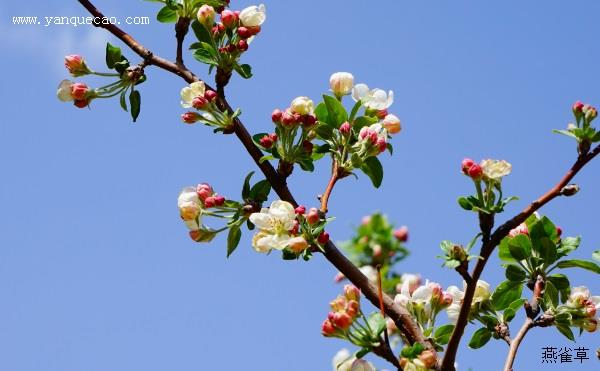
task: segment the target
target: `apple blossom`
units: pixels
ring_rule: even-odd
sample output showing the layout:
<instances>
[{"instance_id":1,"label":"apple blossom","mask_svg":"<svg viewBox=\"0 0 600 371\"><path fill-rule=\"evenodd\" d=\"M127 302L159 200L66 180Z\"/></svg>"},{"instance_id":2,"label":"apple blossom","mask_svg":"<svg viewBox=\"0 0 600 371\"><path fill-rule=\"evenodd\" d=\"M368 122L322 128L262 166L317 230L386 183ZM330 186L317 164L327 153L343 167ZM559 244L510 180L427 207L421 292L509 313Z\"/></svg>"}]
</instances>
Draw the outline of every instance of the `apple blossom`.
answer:
<instances>
[{"instance_id":1,"label":"apple blossom","mask_svg":"<svg viewBox=\"0 0 600 371\"><path fill-rule=\"evenodd\" d=\"M225 26L223 27L229 28L233 27L237 22L238 21L238 17L233 11L229 10L223 10L220 15L222 24Z\"/></svg>"},{"instance_id":2,"label":"apple blossom","mask_svg":"<svg viewBox=\"0 0 600 371\"><path fill-rule=\"evenodd\" d=\"M387 94L384 90L378 89L374 89L370 90L366 84L358 84L353 87L352 93L352 97L356 102L361 101L364 106L370 109L377 110L383 110L389 108L392 104L394 99L393 96L393 91L390 90Z\"/></svg>"},{"instance_id":3,"label":"apple blossom","mask_svg":"<svg viewBox=\"0 0 600 371\"><path fill-rule=\"evenodd\" d=\"M264 4L260 4L259 6L251 6L244 9L239 13L239 18L243 26L248 27L257 27L262 25L266 19L266 8Z\"/></svg>"},{"instance_id":4,"label":"apple blossom","mask_svg":"<svg viewBox=\"0 0 600 371\"><path fill-rule=\"evenodd\" d=\"M401 275L401 282L397 287L397 292L401 291L402 283L403 285L406 281L408 283L409 287L409 292L412 294L416 288L420 286L422 281L420 275L407 273L405 273Z\"/></svg>"},{"instance_id":5,"label":"apple blossom","mask_svg":"<svg viewBox=\"0 0 600 371\"><path fill-rule=\"evenodd\" d=\"M327 319L322 323L321 330L322 335L327 337L332 336L336 334L337 330L330 320L328 319Z\"/></svg>"},{"instance_id":6,"label":"apple blossom","mask_svg":"<svg viewBox=\"0 0 600 371\"><path fill-rule=\"evenodd\" d=\"M313 101L308 98L309 97L302 96L294 99L291 104L291 112L296 113L301 115L305 115L312 114L314 107Z\"/></svg>"},{"instance_id":7,"label":"apple blossom","mask_svg":"<svg viewBox=\"0 0 600 371\"><path fill-rule=\"evenodd\" d=\"M374 366L369 362L363 359L356 359L352 364L350 370L351 371L376 371Z\"/></svg>"},{"instance_id":8,"label":"apple blossom","mask_svg":"<svg viewBox=\"0 0 600 371\"><path fill-rule=\"evenodd\" d=\"M501 178L509 174L510 174L512 168L511 164L503 160L498 160L486 159L481 162L480 165L483 171L483 175L490 180L500 182Z\"/></svg>"},{"instance_id":9,"label":"apple blossom","mask_svg":"<svg viewBox=\"0 0 600 371\"><path fill-rule=\"evenodd\" d=\"M269 149L270 148L273 146L274 142L271 136L267 134L265 134L260 140L260 145L265 148Z\"/></svg>"},{"instance_id":10,"label":"apple blossom","mask_svg":"<svg viewBox=\"0 0 600 371\"><path fill-rule=\"evenodd\" d=\"M205 98L210 102L214 102L218 95L215 91L211 90L206 90L204 94L204 98Z\"/></svg>"},{"instance_id":11,"label":"apple blossom","mask_svg":"<svg viewBox=\"0 0 600 371\"><path fill-rule=\"evenodd\" d=\"M306 216L306 220L309 224L313 225L319 222L320 218L319 214L318 209L314 208L311 208Z\"/></svg>"},{"instance_id":12,"label":"apple blossom","mask_svg":"<svg viewBox=\"0 0 600 371\"><path fill-rule=\"evenodd\" d=\"M474 180L481 180L483 176L483 171L482 167L478 164L473 164L468 170L467 176L468 175L470 177Z\"/></svg>"},{"instance_id":13,"label":"apple blossom","mask_svg":"<svg viewBox=\"0 0 600 371\"><path fill-rule=\"evenodd\" d=\"M513 229L509 231L509 232L508 236L512 238L520 234L528 235L529 233L528 229L527 224L523 222L520 225Z\"/></svg>"},{"instance_id":14,"label":"apple blossom","mask_svg":"<svg viewBox=\"0 0 600 371\"><path fill-rule=\"evenodd\" d=\"M198 9L197 16L198 21L208 29L209 29L214 26L213 25L215 20L216 14L215 10L212 6L205 4Z\"/></svg>"},{"instance_id":15,"label":"apple blossom","mask_svg":"<svg viewBox=\"0 0 600 371\"><path fill-rule=\"evenodd\" d=\"M201 117L198 113L194 112L187 112L183 114L182 114L181 118L184 123L191 124L196 123Z\"/></svg>"},{"instance_id":16,"label":"apple blossom","mask_svg":"<svg viewBox=\"0 0 600 371\"><path fill-rule=\"evenodd\" d=\"M181 90L181 105L185 108L189 108L193 107L194 98L199 97L204 97L205 92L206 90L204 82L199 81L197 82L192 82L189 86L185 87Z\"/></svg>"},{"instance_id":17,"label":"apple blossom","mask_svg":"<svg viewBox=\"0 0 600 371\"><path fill-rule=\"evenodd\" d=\"M468 175L468 172L470 168L474 165L475 165L475 161L473 159L469 158L465 158L461 163L461 167L462 171L465 175Z\"/></svg>"},{"instance_id":18,"label":"apple blossom","mask_svg":"<svg viewBox=\"0 0 600 371\"><path fill-rule=\"evenodd\" d=\"M323 245L329 242L329 233L325 231L324 231L320 233L317 239L318 242Z\"/></svg>"},{"instance_id":19,"label":"apple blossom","mask_svg":"<svg viewBox=\"0 0 600 371\"><path fill-rule=\"evenodd\" d=\"M403 226L398 229L394 231L394 236L398 241L403 242L407 242L408 240L409 233L408 228L407 226Z\"/></svg>"},{"instance_id":20,"label":"apple blossom","mask_svg":"<svg viewBox=\"0 0 600 371\"><path fill-rule=\"evenodd\" d=\"M345 95L350 94L354 85L354 78L352 74L347 72L336 72L330 76L330 80L329 81L331 90L338 99Z\"/></svg>"},{"instance_id":21,"label":"apple blossom","mask_svg":"<svg viewBox=\"0 0 600 371\"><path fill-rule=\"evenodd\" d=\"M351 127L350 123L346 122L345 122L340 126L339 131L342 135L349 135L351 131Z\"/></svg>"},{"instance_id":22,"label":"apple blossom","mask_svg":"<svg viewBox=\"0 0 600 371\"><path fill-rule=\"evenodd\" d=\"M253 246L257 252L268 252L273 249L282 250L289 246L290 242L295 242L289 232L294 226L295 215L294 208L291 204L285 201L278 200L273 202L269 208L263 208L260 212L251 214L249 218L252 223L260 230L255 236L253 240Z\"/></svg>"},{"instance_id":23,"label":"apple blossom","mask_svg":"<svg viewBox=\"0 0 600 371\"><path fill-rule=\"evenodd\" d=\"M349 371L352 364L356 358L350 354L348 350L344 348L337 352L333 358L332 363L333 371Z\"/></svg>"},{"instance_id":24,"label":"apple blossom","mask_svg":"<svg viewBox=\"0 0 600 371\"><path fill-rule=\"evenodd\" d=\"M85 61L81 56L77 55L69 55L65 57L65 66L73 77L78 77L90 74L92 71L88 67L85 62Z\"/></svg>"},{"instance_id":25,"label":"apple blossom","mask_svg":"<svg viewBox=\"0 0 600 371\"><path fill-rule=\"evenodd\" d=\"M392 114L388 114L384 119L383 121L383 125L388 132L388 133L392 134L396 134L400 132L401 130L401 123L398 117Z\"/></svg>"},{"instance_id":26,"label":"apple blossom","mask_svg":"<svg viewBox=\"0 0 600 371\"><path fill-rule=\"evenodd\" d=\"M277 109L275 109L272 113L271 117L273 122L275 123L279 123L281 121L283 114L283 113L281 110Z\"/></svg>"},{"instance_id":27,"label":"apple blossom","mask_svg":"<svg viewBox=\"0 0 600 371\"><path fill-rule=\"evenodd\" d=\"M455 286L449 286L446 291L453 297L452 304L446 309L449 320L453 323L456 323L459 315L462 302L464 295L464 291L462 291ZM478 305L490 299L491 295L488 283L482 280L478 280L471 306L471 312L477 310ZM463 290L466 289L467 284L463 280Z\"/></svg>"}]
</instances>

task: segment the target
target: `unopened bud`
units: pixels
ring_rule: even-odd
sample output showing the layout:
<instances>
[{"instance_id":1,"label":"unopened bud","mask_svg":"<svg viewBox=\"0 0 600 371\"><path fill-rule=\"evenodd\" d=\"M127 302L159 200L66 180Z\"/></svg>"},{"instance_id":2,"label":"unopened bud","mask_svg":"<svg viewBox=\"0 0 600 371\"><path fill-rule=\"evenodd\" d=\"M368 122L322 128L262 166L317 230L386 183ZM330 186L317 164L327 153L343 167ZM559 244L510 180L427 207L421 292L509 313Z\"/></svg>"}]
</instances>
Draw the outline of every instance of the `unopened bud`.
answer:
<instances>
[{"instance_id":1,"label":"unopened bud","mask_svg":"<svg viewBox=\"0 0 600 371\"><path fill-rule=\"evenodd\" d=\"M406 242L408 239L409 234L408 233L408 227L406 226L402 226L394 232L394 237L401 242Z\"/></svg>"},{"instance_id":2,"label":"unopened bud","mask_svg":"<svg viewBox=\"0 0 600 371\"><path fill-rule=\"evenodd\" d=\"M278 123L281 121L283 113L281 110L277 109L275 109L272 113L272 117L271 115L272 120L274 123Z\"/></svg>"},{"instance_id":3,"label":"unopened bud","mask_svg":"<svg viewBox=\"0 0 600 371\"><path fill-rule=\"evenodd\" d=\"M210 102L214 102L218 95L215 91L211 90L206 90L204 94L204 98L205 98Z\"/></svg>"},{"instance_id":4,"label":"unopened bud","mask_svg":"<svg viewBox=\"0 0 600 371\"><path fill-rule=\"evenodd\" d=\"M572 196L578 193L580 189L578 185L576 184L570 184L562 188L560 194L567 197Z\"/></svg>"},{"instance_id":5,"label":"unopened bud","mask_svg":"<svg viewBox=\"0 0 600 371\"><path fill-rule=\"evenodd\" d=\"M305 206L301 205L295 208L295 213L301 215L303 215L306 211L306 210Z\"/></svg>"},{"instance_id":6,"label":"unopened bud","mask_svg":"<svg viewBox=\"0 0 600 371\"><path fill-rule=\"evenodd\" d=\"M237 44L237 48L241 51L245 51L248 50L248 42L245 40L239 40Z\"/></svg>"},{"instance_id":7,"label":"unopened bud","mask_svg":"<svg viewBox=\"0 0 600 371\"><path fill-rule=\"evenodd\" d=\"M267 134L268 135L264 135L260 140L260 142L261 146L267 149L269 149L273 146L274 142L271 137Z\"/></svg>"},{"instance_id":8,"label":"unopened bud","mask_svg":"<svg viewBox=\"0 0 600 371\"><path fill-rule=\"evenodd\" d=\"M195 97L192 101L192 105L195 109L202 110L203 110L208 107L208 101L205 97L201 96L197 96L199 97Z\"/></svg>"},{"instance_id":9,"label":"unopened bud","mask_svg":"<svg viewBox=\"0 0 600 371\"><path fill-rule=\"evenodd\" d=\"M436 355L433 351L429 350L424 350L418 357L418 358L423 364L426 369L429 369L434 367L437 361L437 359Z\"/></svg>"},{"instance_id":10,"label":"unopened bud","mask_svg":"<svg viewBox=\"0 0 600 371\"><path fill-rule=\"evenodd\" d=\"M216 206L216 198L213 196L208 196L204 201L204 205L206 208L210 208Z\"/></svg>"},{"instance_id":11,"label":"unopened bud","mask_svg":"<svg viewBox=\"0 0 600 371\"><path fill-rule=\"evenodd\" d=\"M215 197L215 202L216 206L223 206L225 202L225 197L220 195Z\"/></svg>"},{"instance_id":12,"label":"unopened bud","mask_svg":"<svg viewBox=\"0 0 600 371\"><path fill-rule=\"evenodd\" d=\"M306 153L312 153L314 146L312 142L305 140L302 142L302 146Z\"/></svg>"},{"instance_id":13,"label":"unopened bud","mask_svg":"<svg viewBox=\"0 0 600 371\"><path fill-rule=\"evenodd\" d=\"M345 122L340 126L339 130L341 134L345 136L350 134L352 128L349 122Z\"/></svg>"},{"instance_id":14,"label":"unopened bud","mask_svg":"<svg viewBox=\"0 0 600 371\"><path fill-rule=\"evenodd\" d=\"M481 179L483 176L483 171L482 167L478 164L473 164L468 170L468 175L474 180L481 180Z\"/></svg>"},{"instance_id":15,"label":"unopened bud","mask_svg":"<svg viewBox=\"0 0 600 371\"><path fill-rule=\"evenodd\" d=\"M315 208L311 208L306 216L306 219L308 223L312 225L318 223L320 219L320 217L317 209Z\"/></svg>"},{"instance_id":16,"label":"unopened bud","mask_svg":"<svg viewBox=\"0 0 600 371\"><path fill-rule=\"evenodd\" d=\"M328 319L324 321L322 325L321 330L322 335L328 337L333 336L336 332L336 330L334 326L329 319Z\"/></svg>"},{"instance_id":17,"label":"unopened bud","mask_svg":"<svg viewBox=\"0 0 600 371\"><path fill-rule=\"evenodd\" d=\"M207 28L210 29L213 25L215 20L216 14L215 10L212 6L205 4L199 8L197 15L197 18L199 22Z\"/></svg>"},{"instance_id":18,"label":"unopened bud","mask_svg":"<svg viewBox=\"0 0 600 371\"><path fill-rule=\"evenodd\" d=\"M232 11L228 10L225 10L221 12L221 21L226 28L229 28L234 26L237 22L237 18L236 14Z\"/></svg>"},{"instance_id":19,"label":"unopened bud","mask_svg":"<svg viewBox=\"0 0 600 371\"><path fill-rule=\"evenodd\" d=\"M198 113L194 112L187 112L181 115L181 117L183 122L187 124L192 124L197 122L201 117Z\"/></svg>"},{"instance_id":20,"label":"unopened bud","mask_svg":"<svg viewBox=\"0 0 600 371\"><path fill-rule=\"evenodd\" d=\"M464 158L461 164L461 166L462 172L466 175L468 175L468 171L475 163L475 161L469 158Z\"/></svg>"},{"instance_id":21,"label":"unopened bud","mask_svg":"<svg viewBox=\"0 0 600 371\"><path fill-rule=\"evenodd\" d=\"M360 297L360 291L356 286L349 284L348 284L344 286L344 295L346 299L351 300L358 301Z\"/></svg>"}]
</instances>

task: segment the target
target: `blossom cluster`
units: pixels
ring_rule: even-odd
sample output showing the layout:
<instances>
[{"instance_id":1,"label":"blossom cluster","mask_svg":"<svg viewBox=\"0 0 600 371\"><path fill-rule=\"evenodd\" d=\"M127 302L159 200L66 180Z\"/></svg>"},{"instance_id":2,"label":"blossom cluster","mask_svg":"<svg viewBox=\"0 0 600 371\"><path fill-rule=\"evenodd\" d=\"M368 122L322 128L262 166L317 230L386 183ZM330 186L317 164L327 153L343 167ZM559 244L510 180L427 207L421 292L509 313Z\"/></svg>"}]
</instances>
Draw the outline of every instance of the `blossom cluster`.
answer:
<instances>
[{"instance_id":1,"label":"blossom cluster","mask_svg":"<svg viewBox=\"0 0 600 371\"><path fill-rule=\"evenodd\" d=\"M512 169L512 165L504 160L485 159L478 163L469 158L465 158L461 164L461 170L464 175L472 179L477 192L476 196L464 197L459 198L459 205L465 209L478 212L480 211L489 214L502 212L507 203L518 198L514 197L502 198L502 179L511 173ZM481 186L485 184L485 189Z\"/></svg>"},{"instance_id":2,"label":"blossom cluster","mask_svg":"<svg viewBox=\"0 0 600 371\"><path fill-rule=\"evenodd\" d=\"M214 90L207 89L205 83L201 81L197 81L190 84L181 90L181 105L185 108L193 108L203 113L202 114L192 111L188 111L181 116L183 122L189 124L193 124L199 121L209 126L214 127L216 131L221 131L226 132L230 131L238 112L230 113L221 111L217 104L217 94Z\"/></svg>"},{"instance_id":3,"label":"blossom cluster","mask_svg":"<svg viewBox=\"0 0 600 371\"><path fill-rule=\"evenodd\" d=\"M439 283L431 282L427 282L423 285L415 288L408 280L402 284L400 293L395 296L394 301L395 303L404 307L413 315L417 322L424 328L432 327L435 322L435 319L438 313L447 308L453 303L453 296L450 291L444 291Z\"/></svg>"},{"instance_id":4,"label":"blossom cluster","mask_svg":"<svg viewBox=\"0 0 600 371\"><path fill-rule=\"evenodd\" d=\"M328 315L328 317L323 323L321 327L322 334L327 337L345 337L348 330L357 317L360 315L360 291L354 285L344 285L344 294L339 296L330 303L331 310Z\"/></svg>"},{"instance_id":5,"label":"blossom cluster","mask_svg":"<svg viewBox=\"0 0 600 371\"><path fill-rule=\"evenodd\" d=\"M490 297L491 299L490 285L486 282L482 280L478 280L471 306L470 313L470 319L476 316L481 312L491 310ZM452 299L451 305L447 309L447 315L451 323L456 323L459 315L463 300L467 284L463 281L463 290L461 290L455 286L449 286L447 292L451 295Z\"/></svg>"},{"instance_id":6,"label":"blossom cluster","mask_svg":"<svg viewBox=\"0 0 600 371\"><path fill-rule=\"evenodd\" d=\"M592 296L588 288L584 286L574 287L566 303L557 307L556 310L548 311L556 317L560 317L560 313L567 313L571 318L571 325L573 326L589 332L595 332L598 328L598 323L600 319L597 317L598 311L600 308L600 296Z\"/></svg>"},{"instance_id":7,"label":"blossom cluster","mask_svg":"<svg viewBox=\"0 0 600 371\"><path fill-rule=\"evenodd\" d=\"M225 205L226 201L225 197L214 192L213 188L208 183L201 183L194 187L186 187L180 193L177 202L181 218L190 231L190 236L194 241L201 242L209 242L217 232L203 225L203 216L214 216L216 212L230 210Z\"/></svg>"}]
</instances>

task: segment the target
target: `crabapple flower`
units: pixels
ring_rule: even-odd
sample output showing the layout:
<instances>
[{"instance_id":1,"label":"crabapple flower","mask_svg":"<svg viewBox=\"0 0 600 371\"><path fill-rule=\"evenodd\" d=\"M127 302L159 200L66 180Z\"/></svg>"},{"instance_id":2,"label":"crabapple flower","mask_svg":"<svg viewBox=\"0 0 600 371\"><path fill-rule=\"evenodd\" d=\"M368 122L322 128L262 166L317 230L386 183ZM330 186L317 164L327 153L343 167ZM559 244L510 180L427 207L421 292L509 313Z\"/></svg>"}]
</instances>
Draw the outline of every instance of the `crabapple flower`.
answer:
<instances>
[{"instance_id":1,"label":"crabapple flower","mask_svg":"<svg viewBox=\"0 0 600 371\"><path fill-rule=\"evenodd\" d=\"M91 91L87 85L83 83L78 82L76 83L69 80L63 80L59 85L57 92L58 99L64 102L73 101L80 101L85 100Z\"/></svg>"},{"instance_id":2,"label":"crabapple flower","mask_svg":"<svg viewBox=\"0 0 600 371\"><path fill-rule=\"evenodd\" d=\"M483 175L488 179L493 181L500 182L502 177L503 177L511 173L512 165L506 161L502 160L498 160L486 159L481 162L480 165L483 171Z\"/></svg>"},{"instance_id":3,"label":"crabapple flower","mask_svg":"<svg viewBox=\"0 0 600 371\"><path fill-rule=\"evenodd\" d=\"M212 28L215 20L216 14L215 10L212 6L205 4L200 7L198 11L197 16L198 21L208 29Z\"/></svg>"},{"instance_id":4,"label":"crabapple flower","mask_svg":"<svg viewBox=\"0 0 600 371\"><path fill-rule=\"evenodd\" d=\"M82 56L76 55L69 55L65 57L65 66L73 77L78 77L90 74L92 71L88 67L85 62Z\"/></svg>"},{"instance_id":5,"label":"crabapple flower","mask_svg":"<svg viewBox=\"0 0 600 371\"><path fill-rule=\"evenodd\" d=\"M330 76L330 87L332 91L336 97L341 98L342 96L350 94L354 86L354 78L352 74L347 72L336 72Z\"/></svg>"},{"instance_id":6,"label":"crabapple flower","mask_svg":"<svg viewBox=\"0 0 600 371\"><path fill-rule=\"evenodd\" d=\"M363 105L370 109L377 110L384 110L388 108L392 105L394 99L393 96L393 91L390 90L387 94L383 89L374 89L370 90L366 84L358 84L353 87L352 93L352 97L356 102L361 101Z\"/></svg>"},{"instance_id":7,"label":"crabapple flower","mask_svg":"<svg viewBox=\"0 0 600 371\"><path fill-rule=\"evenodd\" d=\"M259 6L254 5L246 8L242 10L239 14L239 18L243 26L248 27L259 27L265 22L266 18L266 8L264 4L260 4Z\"/></svg>"},{"instance_id":8,"label":"crabapple flower","mask_svg":"<svg viewBox=\"0 0 600 371\"><path fill-rule=\"evenodd\" d=\"M374 365L369 362L363 359L355 359L350 368L350 371L376 371Z\"/></svg>"},{"instance_id":9,"label":"crabapple flower","mask_svg":"<svg viewBox=\"0 0 600 371\"><path fill-rule=\"evenodd\" d=\"M204 97L205 92L206 90L204 82L199 81L190 84L189 86L185 87L181 90L181 105L185 108L189 108L193 107L193 102L195 98L200 97Z\"/></svg>"},{"instance_id":10,"label":"crabapple flower","mask_svg":"<svg viewBox=\"0 0 600 371\"><path fill-rule=\"evenodd\" d=\"M180 211L180 215L182 219L186 225L190 230L198 230L200 226L200 216L202 207L201 202L195 187L185 187L181 192L179 196L177 201L178 207Z\"/></svg>"},{"instance_id":11,"label":"crabapple flower","mask_svg":"<svg viewBox=\"0 0 600 371\"><path fill-rule=\"evenodd\" d=\"M356 358L350 354L348 350L344 348L336 353L332 360L332 371L350 371L352 364Z\"/></svg>"},{"instance_id":12,"label":"crabapple flower","mask_svg":"<svg viewBox=\"0 0 600 371\"><path fill-rule=\"evenodd\" d=\"M299 237L293 237L289 231L293 229L296 216L293 205L285 201L278 200L273 202L269 208L263 208L260 212L251 214L249 218L252 223L260 230L254 237L252 242L254 249L258 252L268 252L273 249L282 250L292 244L296 247L300 245Z\"/></svg>"},{"instance_id":13,"label":"crabapple flower","mask_svg":"<svg viewBox=\"0 0 600 371\"><path fill-rule=\"evenodd\" d=\"M401 130L401 124L400 119L396 116L392 114L387 114L383 120L383 125L386 130L391 134L396 134L400 132Z\"/></svg>"},{"instance_id":14,"label":"crabapple flower","mask_svg":"<svg viewBox=\"0 0 600 371\"><path fill-rule=\"evenodd\" d=\"M397 286L397 291L400 292L403 284L407 282L409 287L409 292L412 294L421 284L421 279L420 275L407 273L405 273L401 275L401 282L402 283Z\"/></svg>"},{"instance_id":15,"label":"crabapple flower","mask_svg":"<svg viewBox=\"0 0 600 371\"><path fill-rule=\"evenodd\" d=\"M374 124L361 128L359 135L359 140L352 147L357 151L359 156L366 158L370 156L375 156L383 152L387 147L387 131L379 122Z\"/></svg>"},{"instance_id":16,"label":"crabapple flower","mask_svg":"<svg viewBox=\"0 0 600 371\"><path fill-rule=\"evenodd\" d=\"M308 115L313 113L314 109L314 104L312 100L307 97L302 96L294 99L291 104L291 109L293 113L297 113L301 115Z\"/></svg>"},{"instance_id":17,"label":"crabapple flower","mask_svg":"<svg viewBox=\"0 0 600 371\"><path fill-rule=\"evenodd\" d=\"M529 233L528 229L527 224L523 222L518 226L510 231L508 235L508 236L512 238L520 234L528 235Z\"/></svg>"},{"instance_id":18,"label":"crabapple flower","mask_svg":"<svg viewBox=\"0 0 600 371\"><path fill-rule=\"evenodd\" d=\"M394 231L394 236L398 241L403 242L407 242L408 240L409 233L408 228L407 226L403 226Z\"/></svg>"},{"instance_id":19,"label":"crabapple flower","mask_svg":"<svg viewBox=\"0 0 600 371\"><path fill-rule=\"evenodd\" d=\"M455 286L451 286L446 290L452 297L452 304L447 309L447 314L449 319L452 323L456 323L459 315L462 302L464 295L464 291L462 291ZM471 312L476 311L480 304L490 299L491 294L488 283L482 280L478 280L475 291L471 307ZM466 290L466 282L463 281L463 290Z\"/></svg>"}]
</instances>

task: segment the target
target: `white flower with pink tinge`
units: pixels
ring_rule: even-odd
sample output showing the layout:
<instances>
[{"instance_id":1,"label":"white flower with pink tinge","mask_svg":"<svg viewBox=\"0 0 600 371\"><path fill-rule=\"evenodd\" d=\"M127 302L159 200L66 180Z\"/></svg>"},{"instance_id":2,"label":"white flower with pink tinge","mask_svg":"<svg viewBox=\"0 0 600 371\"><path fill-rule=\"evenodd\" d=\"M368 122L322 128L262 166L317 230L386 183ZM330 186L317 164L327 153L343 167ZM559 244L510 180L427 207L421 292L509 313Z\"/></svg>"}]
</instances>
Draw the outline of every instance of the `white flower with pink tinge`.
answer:
<instances>
[{"instance_id":1,"label":"white flower with pink tinge","mask_svg":"<svg viewBox=\"0 0 600 371\"><path fill-rule=\"evenodd\" d=\"M250 215L249 219L260 231L256 233L252 241L253 247L257 252L266 253L273 249L282 250L288 247L295 251L299 250L308 246L303 237L295 237L289 232L293 229L296 216L294 208L291 204L285 201L278 200L273 202L269 208L264 208L258 213L254 213Z\"/></svg>"}]
</instances>

